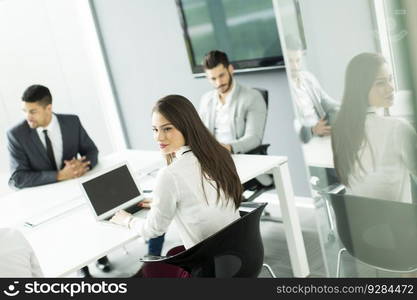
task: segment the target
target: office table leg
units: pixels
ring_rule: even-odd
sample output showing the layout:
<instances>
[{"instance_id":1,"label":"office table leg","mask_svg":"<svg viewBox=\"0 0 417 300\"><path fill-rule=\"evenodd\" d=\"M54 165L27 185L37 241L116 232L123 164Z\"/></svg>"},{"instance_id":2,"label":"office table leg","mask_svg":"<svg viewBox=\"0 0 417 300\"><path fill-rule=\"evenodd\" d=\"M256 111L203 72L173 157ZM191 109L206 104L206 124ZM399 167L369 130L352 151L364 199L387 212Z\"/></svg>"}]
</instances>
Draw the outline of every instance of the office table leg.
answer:
<instances>
[{"instance_id":1,"label":"office table leg","mask_svg":"<svg viewBox=\"0 0 417 300\"><path fill-rule=\"evenodd\" d=\"M295 277L307 277L310 272L307 259L305 247L298 215L296 210L295 201L291 180L287 162L279 166L272 169L275 184L278 195L283 221L284 229L290 257L293 273Z\"/></svg>"}]
</instances>

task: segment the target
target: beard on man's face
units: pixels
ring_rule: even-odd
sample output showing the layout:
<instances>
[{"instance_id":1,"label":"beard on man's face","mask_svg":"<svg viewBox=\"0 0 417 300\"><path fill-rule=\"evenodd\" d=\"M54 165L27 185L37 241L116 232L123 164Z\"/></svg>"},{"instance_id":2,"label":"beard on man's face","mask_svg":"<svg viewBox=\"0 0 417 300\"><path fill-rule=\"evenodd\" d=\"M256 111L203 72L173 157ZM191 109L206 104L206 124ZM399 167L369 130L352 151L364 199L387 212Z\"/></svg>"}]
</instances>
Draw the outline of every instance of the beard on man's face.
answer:
<instances>
[{"instance_id":1,"label":"beard on man's face","mask_svg":"<svg viewBox=\"0 0 417 300\"><path fill-rule=\"evenodd\" d=\"M221 93L224 94L230 91L231 87L232 87L233 79L233 78L230 72L228 70L229 81L228 83L221 85L218 87L217 86L217 90Z\"/></svg>"}]
</instances>

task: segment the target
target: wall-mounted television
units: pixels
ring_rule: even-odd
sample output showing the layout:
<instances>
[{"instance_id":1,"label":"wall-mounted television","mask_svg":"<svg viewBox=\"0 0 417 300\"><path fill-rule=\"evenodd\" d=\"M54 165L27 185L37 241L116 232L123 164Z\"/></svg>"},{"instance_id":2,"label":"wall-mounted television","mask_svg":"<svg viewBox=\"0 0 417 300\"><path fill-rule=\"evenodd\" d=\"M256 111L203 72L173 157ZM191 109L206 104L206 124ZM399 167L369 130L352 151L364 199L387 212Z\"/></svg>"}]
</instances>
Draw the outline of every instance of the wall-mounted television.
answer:
<instances>
[{"instance_id":1,"label":"wall-mounted television","mask_svg":"<svg viewBox=\"0 0 417 300\"><path fill-rule=\"evenodd\" d=\"M184 37L193 74L203 74L202 60L205 54L211 50L217 49L226 52L236 71L246 71L261 70L284 67L284 63L272 1L268 0L176 0Z\"/></svg>"}]
</instances>

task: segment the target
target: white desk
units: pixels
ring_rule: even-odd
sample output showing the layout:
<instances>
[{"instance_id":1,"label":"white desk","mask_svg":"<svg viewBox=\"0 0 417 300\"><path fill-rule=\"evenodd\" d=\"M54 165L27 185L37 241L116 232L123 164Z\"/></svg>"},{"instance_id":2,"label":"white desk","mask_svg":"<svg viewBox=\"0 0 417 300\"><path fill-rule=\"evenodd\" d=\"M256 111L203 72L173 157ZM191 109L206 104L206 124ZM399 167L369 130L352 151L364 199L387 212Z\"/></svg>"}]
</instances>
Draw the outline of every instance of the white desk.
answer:
<instances>
[{"instance_id":1,"label":"white desk","mask_svg":"<svg viewBox=\"0 0 417 300\"><path fill-rule=\"evenodd\" d=\"M324 137L313 137L307 144L303 144L302 148L303 150L306 165L313 167L330 168L334 168L333 159L333 155L330 136Z\"/></svg>"},{"instance_id":2,"label":"white desk","mask_svg":"<svg viewBox=\"0 0 417 300\"><path fill-rule=\"evenodd\" d=\"M65 276L96 260L111 251L137 238L137 234L131 231L121 227L110 226L96 222L85 204L71 211L66 214L33 228L22 227L22 223L28 218L59 204L82 196L77 179L70 181L33 188L25 189L7 196L0 199L0 227L19 226L33 247L37 255L41 266L46 276L51 277L58 277ZM235 155L234 158L241 181L245 182L263 173L272 172L278 193L293 272L296 277L304 277L309 275L309 269L298 217L295 206L293 193L286 157L245 155ZM100 164L91 172L96 172L119 162L128 160L136 176L139 171L148 172L163 164L163 160L159 152L130 150L125 152L109 155L100 159Z\"/></svg>"},{"instance_id":3,"label":"white desk","mask_svg":"<svg viewBox=\"0 0 417 300\"><path fill-rule=\"evenodd\" d=\"M8 180L10 176L11 175L7 172L0 172L0 198L7 195L8 194L12 192L8 185Z\"/></svg>"}]
</instances>

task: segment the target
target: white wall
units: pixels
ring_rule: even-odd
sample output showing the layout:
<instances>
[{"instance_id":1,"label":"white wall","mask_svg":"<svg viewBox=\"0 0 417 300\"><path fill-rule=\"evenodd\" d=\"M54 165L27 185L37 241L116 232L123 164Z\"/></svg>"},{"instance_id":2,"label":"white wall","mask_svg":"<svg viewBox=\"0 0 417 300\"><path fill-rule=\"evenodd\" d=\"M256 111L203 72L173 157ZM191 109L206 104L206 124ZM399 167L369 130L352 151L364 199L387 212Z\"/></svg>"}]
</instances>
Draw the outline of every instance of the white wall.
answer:
<instances>
[{"instance_id":1,"label":"white wall","mask_svg":"<svg viewBox=\"0 0 417 300\"><path fill-rule=\"evenodd\" d=\"M308 67L316 76L324 88L331 96L340 101L343 93L344 77L346 67L351 58L362 52L377 52L378 35L373 22L373 14L368 0L301 0L300 3L306 38L307 48L307 61Z\"/></svg>"},{"instance_id":2,"label":"white wall","mask_svg":"<svg viewBox=\"0 0 417 300\"><path fill-rule=\"evenodd\" d=\"M409 53L417 53L417 2L410 0L405 0L404 5L408 12L406 20L406 25L409 31L409 36L408 34L409 42ZM413 89L416 94L417 92L417 55L411 55L411 68L414 75L413 78Z\"/></svg>"},{"instance_id":3,"label":"white wall","mask_svg":"<svg viewBox=\"0 0 417 300\"><path fill-rule=\"evenodd\" d=\"M86 33L92 31L85 22L86 1L82 0L6 0L0 2L0 131L1 138L0 155L0 172L8 172L8 162L5 136L6 130L21 120L23 116L20 111L21 103L21 96L26 87L36 83L45 85L49 87L53 96L53 108L55 112L77 114L89 134L96 143L102 154L109 153L118 148L112 143L115 139L110 130L111 124L107 124L107 119L104 109L102 87L98 79L104 74L98 74L98 58L92 56L91 48L94 41L90 39L86 40Z\"/></svg>"}]
</instances>

